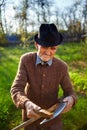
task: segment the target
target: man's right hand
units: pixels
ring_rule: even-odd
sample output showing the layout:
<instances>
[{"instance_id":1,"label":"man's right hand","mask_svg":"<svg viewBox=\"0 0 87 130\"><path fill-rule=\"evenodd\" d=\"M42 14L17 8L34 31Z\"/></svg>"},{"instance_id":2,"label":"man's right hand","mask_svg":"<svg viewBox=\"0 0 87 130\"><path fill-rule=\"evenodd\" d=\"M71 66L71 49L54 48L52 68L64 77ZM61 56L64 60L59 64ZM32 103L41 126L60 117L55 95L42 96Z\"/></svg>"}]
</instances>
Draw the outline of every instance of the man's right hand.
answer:
<instances>
[{"instance_id":1,"label":"man's right hand","mask_svg":"<svg viewBox=\"0 0 87 130\"><path fill-rule=\"evenodd\" d=\"M27 117L30 118L37 118L39 116L36 112L35 114L35 111L38 111L42 108L30 101L26 101L25 106L27 113Z\"/></svg>"}]
</instances>

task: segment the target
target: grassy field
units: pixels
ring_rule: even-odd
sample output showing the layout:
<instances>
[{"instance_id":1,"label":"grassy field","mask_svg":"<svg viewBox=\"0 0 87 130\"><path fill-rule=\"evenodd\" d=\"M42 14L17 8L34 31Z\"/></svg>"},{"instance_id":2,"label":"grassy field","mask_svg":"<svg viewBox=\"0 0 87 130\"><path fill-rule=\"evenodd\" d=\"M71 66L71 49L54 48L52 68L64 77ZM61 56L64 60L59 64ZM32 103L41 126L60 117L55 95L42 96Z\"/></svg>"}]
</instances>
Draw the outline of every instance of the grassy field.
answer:
<instances>
[{"instance_id":1,"label":"grassy field","mask_svg":"<svg viewBox=\"0 0 87 130\"><path fill-rule=\"evenodd\" d=\"M87 44L79 43L67 43L69 44L60 45L56 54L56 57L58 57L64 60L69 66L69 71L72 82L74 86L75 91L77 92L78 100L78 101L75 107L69 112L63 115L64 126L64 130L86 130L87 128L87 87ZM21 123L21 111L16 108L13 103L10 94L10 88L16 73L19 60L20 56L26 52L36 51L35 50L33 46L32 46L25 48L21 47L17 46L19 47L10 47L6 48L0 47L0 130L10 130L14 127Z\"/></svg>"}]
</instances>

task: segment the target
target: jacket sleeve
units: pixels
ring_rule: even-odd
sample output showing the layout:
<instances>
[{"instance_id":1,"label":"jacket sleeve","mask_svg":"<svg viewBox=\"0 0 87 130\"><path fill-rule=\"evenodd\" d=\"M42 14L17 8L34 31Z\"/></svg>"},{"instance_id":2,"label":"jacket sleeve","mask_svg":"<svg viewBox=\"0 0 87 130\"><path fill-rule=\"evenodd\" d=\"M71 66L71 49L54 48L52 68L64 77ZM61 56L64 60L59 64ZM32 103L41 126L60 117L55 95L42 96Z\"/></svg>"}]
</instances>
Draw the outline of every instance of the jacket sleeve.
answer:
<instances>
[{"instance_id":1,"label":"jacket sleeve","mask_svg":"<svg viewBox=\"0 0 87 130\"><path fill-rule=\"evenodd\" d=\"M68 70L68 66L66 65L62 76L61 83L60 83L63 90L63 93L64 97L68 96L72 96L74 100L74 105L76 103L77 99L76 93L74 92L72 83L71 82Z\"/></svg>"},{"instance_id":2,"label":"jacket sleeve","mask_svg":"<svg viewBox=\"0 0 87 130\"><path fill-rule=\"evenodd\" d=\"M15 78L11 87L11 91L9 92L11 92L11 96L13 101L16 106L16 107L20 108L24 108L24 105L27 100L29 100L26 96L24 92L27 81L27 74L26 67L24 62L24 58L22 57L21 56L20 63L19 64L17 73Z\"/></svg>"}]
</instances>

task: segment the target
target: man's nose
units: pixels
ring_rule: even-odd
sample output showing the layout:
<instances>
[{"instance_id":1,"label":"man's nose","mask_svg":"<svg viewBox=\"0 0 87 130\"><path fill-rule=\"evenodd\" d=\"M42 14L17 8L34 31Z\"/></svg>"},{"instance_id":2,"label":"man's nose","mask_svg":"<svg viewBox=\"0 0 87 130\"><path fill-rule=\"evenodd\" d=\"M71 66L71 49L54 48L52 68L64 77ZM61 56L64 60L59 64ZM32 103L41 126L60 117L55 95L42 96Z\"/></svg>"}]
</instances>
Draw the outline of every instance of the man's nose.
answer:
<instances>
[{"instance_id":1,"label":"man's nose","mask_svg":"<svg viewBox=\"0 0 87 130\"><path fill-rule=\"evenodd\" d=\"M51 49L49 47L46 49L46 53L49 54L50 54Z\"/></svg>"}]
</instances>

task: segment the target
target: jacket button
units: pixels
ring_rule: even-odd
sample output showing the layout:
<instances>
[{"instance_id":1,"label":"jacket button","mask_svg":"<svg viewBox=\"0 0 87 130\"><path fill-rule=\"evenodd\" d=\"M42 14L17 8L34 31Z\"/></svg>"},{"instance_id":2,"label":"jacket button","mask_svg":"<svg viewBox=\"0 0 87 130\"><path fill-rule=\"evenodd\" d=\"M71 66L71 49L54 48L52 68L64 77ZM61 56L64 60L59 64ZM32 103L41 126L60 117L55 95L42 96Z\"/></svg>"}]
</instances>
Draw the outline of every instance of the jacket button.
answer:
<instances>
[{"instance_id":1,"label":"jacket button","mask_svg":"<svg viewBox=\"0 0 87 130\"><path fill-rule=\"evenodd\" d=\"M47 75L43 74L43 78L44 77Z\"/></svg>"},{"instance_id":2,"label":"jacket button","mask_svg":"<svg viewBox=\"0 0 87 130\"><path fill-rule=\"evenodd\" d=\"M44 88L44 85L42 85L42 88Z\"/></svg>"}]
</instances>

